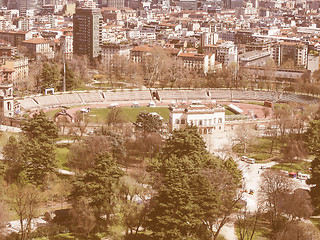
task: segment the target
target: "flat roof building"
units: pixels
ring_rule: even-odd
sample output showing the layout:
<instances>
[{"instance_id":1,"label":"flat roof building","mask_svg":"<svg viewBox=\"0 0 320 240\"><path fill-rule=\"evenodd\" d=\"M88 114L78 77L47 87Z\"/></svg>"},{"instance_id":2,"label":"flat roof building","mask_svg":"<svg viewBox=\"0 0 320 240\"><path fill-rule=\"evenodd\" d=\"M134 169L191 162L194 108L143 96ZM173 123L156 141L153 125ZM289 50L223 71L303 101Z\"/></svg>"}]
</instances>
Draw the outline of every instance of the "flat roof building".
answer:
<instances>
[{"instance_id":1,"label":"flat roof building","mask_svg":"<svg viewBox=\"0 0 320 240\"><path fill-rule=\"evenodd\" d=\"M100 10L95 8L85 7L76 7L76 12L73 17L73 51L75 55L86 55L91 60L100 56L101 55L102 35L102 16Z\"/></svg>"}]
</instances>

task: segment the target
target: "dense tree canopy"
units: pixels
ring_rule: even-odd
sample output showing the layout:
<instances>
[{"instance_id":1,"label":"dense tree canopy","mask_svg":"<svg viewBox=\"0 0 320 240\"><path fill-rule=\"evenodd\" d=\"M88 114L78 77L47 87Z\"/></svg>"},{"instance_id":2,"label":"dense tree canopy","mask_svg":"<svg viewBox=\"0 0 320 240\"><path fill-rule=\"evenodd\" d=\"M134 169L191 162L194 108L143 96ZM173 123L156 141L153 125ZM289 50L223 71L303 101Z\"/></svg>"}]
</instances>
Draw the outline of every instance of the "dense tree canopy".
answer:
<instances>
[{"instance_id":1,"label":"dense tree canopy","mask_svg":"<svg viewBox=\"0 0 320 240\"><path fill-rule=\"evenodd\" d=\"M305 134L305 137L309 151L311 154L315 154L318 149L319 151L320 147L320 120L314 120L310 122L309 121L309 126Z\"/></svg>"},{"instance_id":2,"label":"dense tree canopy","mask_svg":"<svg viewBox=\"0 0 320 240\"><path fill-rule=\"evenodd\" d=\"M92 207L97 220L99 220L101 216L106 215L107 225L109 224L110 216L114 209L115 205L115 197L116 187L119 182L120 177L124 174L114 159L107 153L101 153L95 156L95 164L90 168L83 174L79 175L74 183L74 187L72 193L72 199L77 202L79 199L84 198L88 200L88 204Z\"/></svg>"},{"instance_id":3,"label":"dense tree canopy","mask_svg":"<svg viewBox=\"0 0 320 240\"><path fill-rule=\"evenodd\" d=\"M53 122L48 119L42 111L38 114L34 114L33 117L22 123L23 136L18 140L13 137L10 138L8 142L4 147L3 151L6 165L7 165L6 179L12 182L16 180L23 175L25 177L32 183L40 185L42 184L45 177L49 172L54 172L56 167L55 150L55 142L58 137L58 133L56 127Z\"/></svg>"},{"instance_id":4,"label":"dense tree canopy","mask_svg":"<svg viewBox=\"0 0 320 240\"><path fill-rule=\"evenodd\" d=\"M46 89L50 88L54 88L56 90L61 84L61 77L59 68L57 64L51 64L47 62L45 62L42 67L42 71L41 73L39 86L40 86L42 92Z\"/></svg>"},{"instance_id":5,"label":"dense tree canopy","mask_svg":"<svg viewBox=\"0 0 320 240\"><path fill-rule=\"evenodd\" d=\"M151 199L151 209L148 215L149 219L146 224L147 229L152 230L154 239L217 239L220 228L227 222L227 216L232 213L234 205L228 205L227 201L233 202L235 198L235 192L236 186L232 177L229 173L231 163L225 166L228 170L224 169L218 159L211 158L207 151L203 140L195 127L173 132L169 139L168 138L157 161L154 161L151 167L153 171L160 175L160 179L161 183L157 182L154 186L158 193ZM213 225L218 224L218 232L214 232ZM225 220L219 223L220 218Z\"/></svg>"},{"instance_id":6,"label":"dense tree canopy","mask_svg":"<svg viewBox=\"0 0 320 240\"><path fill-rule=\"evenodd\" d=\"M140 112L135 123L136 129L145 133L155 132L159 132L162 128L162 125L163 123L159 115L146 112Z\"/></svg>"}]
</instances>

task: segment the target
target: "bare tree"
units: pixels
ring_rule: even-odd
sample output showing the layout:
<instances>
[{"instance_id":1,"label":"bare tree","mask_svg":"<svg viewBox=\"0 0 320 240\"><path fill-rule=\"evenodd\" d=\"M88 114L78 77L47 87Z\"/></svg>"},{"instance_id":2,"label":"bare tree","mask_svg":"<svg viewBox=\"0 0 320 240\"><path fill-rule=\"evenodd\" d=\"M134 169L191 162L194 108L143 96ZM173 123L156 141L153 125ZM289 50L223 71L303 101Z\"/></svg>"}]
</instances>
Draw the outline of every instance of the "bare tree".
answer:
<instances>
[{"instance_id":1,"label":"bare tree","mask_svg":"<svg viewBox=\"0 0 320 240\"><path fill-rule=\"evenodd\" d=\"M14 211L18 215L20 224L20 240L24 240L29 239L29 236L32 230L32 220L38 216L38 211L42 201L41 198L41 193L38 188L33 185L12 185L9 191L9 196L11 200L11 206Z\"/></svg>"},{"instance_id":2,"label":"bare tree","mask_svg":"<svg viewBox=\"0 0 320 240\"><path fill-rule=\"evenodd\" d=\"M291 221L283 226L281 230L275 234L275 240L291 240L295 239L300 240L316 240L320 239L320 235L319 231L316 227L311 224L300 222Z\"/></svg>"},{"instance_id":3,"label":"bare tree","mask_svg":"<svg viewBox=\"0 0 320 240\"><path fill-rule=\"evenodd\" d=\"M106 123L109 126L121 126L124 122L123 115L122 117L122 112L121 108L115 107L117 108L112 108L110 112L109 112L107 116Z\"/></svg>"},{"instance_id":4,"label":"bare tree","mask_svg":"<svg viewBox=\"0 0 320 240\"><path fill-rule=\"evenodd\" d=\"M239 230L239 240L252 240L256 231L259 220L261 216L261 213L258 209L258 211L254 213L250 213L247 209L248 208L244 208L241 212L241 213L237 215L236 227L237 226Z\"/></svg>"},{"instance_id":5,"label":"bare tree","mask_svg":"<svg viewBox=\"0 0 320 240\"><path fill-rule=\"evenodd\" d=\"M278 138L278 130L274 122L269 122L266 126L266 128L264 132L270 139L271 143L270 150L270 154L272 154L274 149L275 144Z\"/></svg>"},{"instance_id":6,"label":"bare tree","mask_svg":"<svg viewBox=\"0 0 320 240\"><path fill-rule=\"evenodd\" d=\"M82 112L78 111L79 112L76 112L74 119L74 124L78 129L80 133L80 139L86 131L86 129L89 123L89 119L88 115Z\"/></svg>"},{"instance_id":7,"label":"bare tree","mask_svg":"<svg viewBox=\"0 0 320 240\"><path fill-rule=\"evenodd\" d=\"M207 169L201 173L206 176L212 184L218 195L219 203L216 210L211 209L215 212L212 216L208 216L202 220L207 228L212 234L214 240L218 239L220 231L225 224L229 222L232 214L238 209L242 196L242 194L236 194L235 189L236 187L232 177L226 170L219 169L219 172L211 169Z\"/></svg>"},{"instance_id":8,"label":"bare tree","mask_svg":"<svg viewBox=\"0 0 320 240\"><path fill-rule=\"evenodd\" d=\"M145 56L141 62L143 71L145 75L144 74L145 81L145 85L149 87L153 86L161 80L163 80L164 75L165 77L167 63L167 59L170 57L162 48L158 47L153 47L152 50L149 55Z\"/></svg>"},{"instance_id":9,"label":"bare tree","mask_svg":"<svg viewBox=\"0 0 320 240\"><path fill-rule=\"evenodd\" d=\"M247 145L251 143L257 136L257 133L253 126L252 126L248 124L242 124L238 126L235 131L235 141L239 143L242 147L243 151L243 153L246 153L247 151Z\"/></svg>"},{"instance_id":10,"label":"bare tree","mask_svg":"<svg viewBox=\"0 0 320 240\"><path fill-rule=\"evenodd\" d=\"M288 178L284 172L273 170L266 170L261 176L261 184L259 192L260 193L259 198L260 205L266 208L270 215L270 224L274 227L276 227L275 224L276 221L279 217L281 213L280 202L281 197L285 194L289 193L292 189L293 185L292 179Z\"/></svg>"},{"instance_id":11,"label":"bare tree","mask_svg":"<svg viewBox=\"0 0 320 240\"><path fill-rule=\"evenodd\" d=\"M279 203L280 211L289 216L290 216L291 220L302 219L300 218L309 219L313 212L313 208L311 202L311 198L307 190L301 189L297 189L292 193L287 193L283 194L279 201Z\"/></svg>"},{"instance_id":12,"label":"bare tree","mask_svg":"<svg viewBox=\"0 0 320 240\"><path fill-rule=\"evenodd\" d=\"M298 140L290 138L286 140L285 143L281 149L281 152L283 156L283 161L286 162L292 163L297 162L302 159L308 155L307 150L304 146L304 144L302 140Z\"/></svg>"},{"instance_id":13,"label":"bare tree","mask_svg":"<svg viewBox=\"0 0 320 240\"><path fill-rule=\"evenodd\" d=\"M270 108L266 107L264 107L263 110L264 117L267 118L269 115L270 117L271 112Z\"/></svg>"},{"instance_id":14,"label":"bare tree","mask_svg":"<svg viewBox=\"0 0 320 240\"><path fill-rule=\"evenodd\" d=\"M109 151L111 146L110 144L107 137L103 136L91 136L86 138L85 139L85 140L74 143L70 148L70 151L68 155L68 165L73 169L79 171L84 171L88 169L93 166L94 162L94 158L97 153Z\"/></svg>"}]
</instances>

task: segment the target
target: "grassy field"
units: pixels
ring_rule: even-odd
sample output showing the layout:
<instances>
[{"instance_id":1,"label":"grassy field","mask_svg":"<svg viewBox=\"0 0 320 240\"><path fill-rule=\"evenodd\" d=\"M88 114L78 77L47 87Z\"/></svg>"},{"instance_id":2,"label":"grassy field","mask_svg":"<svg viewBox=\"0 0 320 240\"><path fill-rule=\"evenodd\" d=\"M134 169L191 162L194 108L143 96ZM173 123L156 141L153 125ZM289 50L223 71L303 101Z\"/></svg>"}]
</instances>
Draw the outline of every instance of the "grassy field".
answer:
<instances>
[{"instance_id":1,"label":"grassy field","mask_svg":"<svg viewBox=\"0 0 320 240\"><path fill-rule=\"evenodd\" d=\"M278 169L283 170L290 172L292 171L297 172L305 173L310 174L310 172L309 168L311 167L311 163L310 162L302 161L301 162L295 163L279 163L271 167L274 169Z\"/></svg>"},{"instance_id":2,"label":"grassy field","mask_svg":"<svg viewBox=\"0 0 320 240\"><path fill-rule=\"evenodd\" d=\"M280 155L280 148L279 144L274 144L274 148L272 154L270 153L271 147L272 142L271 142L270 138L264 137L262 138L258 138L250 144L247 147L247 153L243 153L243 151L240 145L238 143L235 147L234 145L233 151L237 153L241 156L241 155L245 155L252 158L256 159L258 162L261 161Z\"/></svg>"},{"instance_id":3,"label":"grassy field","mask_svg":"<svg viewBox=\"0 0 320 240\"><path fill-rule=\"evenodd\" d=\"M154 112L158 113L161 117L163 117L165 121L168 121L169 117L169 111L168 107L154 107L156 108L144 107L135 108L127 107L121 107L122 112L122 116L125 121L131 122L136 121L136 119L139 113L143 111L150 112ZM90 121L92 122L101 123L105 122L109 113L112 109L104 108L94 108L88 113Z\"/></svg>"},{"instance_id":4,"label":"grassy field","mask_svg":"<svg viewBox=\"0 0 320 240\"><path fill-rule=\"evenodd\" d=\"M67 160L67 154L69 153L69 149L66 147L58 147L56 150L56 157L58 164L58 168L60 169L69 170L71 169L66 166Z\"/></svg>"},{"instance_id":5,"label":"grassy field","mask_svg":"<svg viewBox=\"0 0 320 240\"><path fill-rule=\"evenodd\" d=\"M312 218L310 219L311 221L314 225L315 226L319 229L320 232L320 218Z\"/></svg>"},{"instance_id":6,"label":"grassy field","mask_svg":"<svg viewBox=\"0 0 320 240\"><path fill-rule=\"evenodd\" d=\"M255 105L264 106L264 102L252 101L243 101L243 103Z\"/></svg>"},{"instance_id":7,"label":"grassy field","mask_svg":"<svg viewBox=\"0 0 320 240\"><path fill-rule=\"evenodd\" d=\"M54 115L62 110L62 108L58 108L60 109L55 109L51 111L47 112L46 111L46 116L52 119L54 118Z\"/></svg>"}]
</instances>

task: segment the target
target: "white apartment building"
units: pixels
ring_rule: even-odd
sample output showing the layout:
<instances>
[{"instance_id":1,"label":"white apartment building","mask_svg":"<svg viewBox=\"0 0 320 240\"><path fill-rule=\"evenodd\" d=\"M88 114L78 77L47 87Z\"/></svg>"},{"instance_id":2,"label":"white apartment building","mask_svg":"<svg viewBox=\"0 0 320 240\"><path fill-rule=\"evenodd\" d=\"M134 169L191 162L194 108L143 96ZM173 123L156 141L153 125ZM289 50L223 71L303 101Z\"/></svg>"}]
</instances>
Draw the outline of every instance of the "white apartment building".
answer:
<instances>
[{"instance_id":1,"label":"white apartment building","mask_svg":"<svg viewBox=\"0 0 320 240\"><path fill-rule=\"evenodd\" d=\"M130 50L134 47L130 44L105 44L101 46L102 50L102 58L108 61L112 59L115 55L126 56L129 60L130 54Z\"/></svg>"},{"instance_id":2,"label":"white apartment building","mask_svg":"<svg viewBox=\"0 0 320 240\"><path fill-rule=\"evenodd\" d=\"M227 41L217 46L216 60L226 66L230 65L233 62L237 62L237 49L233 42Z\"/></svg>"},{"instance_id":3,"label":"white apartment building","mask_svg":"<svg viewBox=\"0 0 320 240\"><path fill-rule=\"evenodd\" d=\"M62 51L64 51L66 59L70 60L71 59L73 58L73 34L71 32L67 32L66 34L61 36L60 39L61 47Z\"/></svg>"},{"instance_id":4,"label":"white apartment building","mask_svg":"<svg viewBox=\"0 0 320 240\"><path fill-rule=\"evenodd\" d=\"M26 83L28 79L29 71L28 59L27 57L23 57L21 58L17 58L6 60L4 67L6 68L14 71L13 74L13 82L14 86L18 86L22 83Z\"/></svg>"},{"instance_id":5,"label":"white apartment building","mask_svg":"<svg viewBox=\"0 0 320 240\"><path fill-rule=\"evenodd\" d=\"M23 41L23 45L27 47L29 55L36 58L36 59L40 59L44 56L50 59L53 58L54 58L54 52L50 46L48 41L42 38L34 38L32 39Z\"/></svg>"},{"instance_id":6,"label":"white apartment building","mask_svg":"<svg viewBox=\"0 0 320 240\"><path fill-rule=\"evenodd\" d=\"M302 66L305 68L307 67L308 57L308 47L307 45L300 42L280 42L276 44L274 44L271 48L271 55L273 59L278 66L280 66L285 62L293 60L295 66Z\"/></svg>"},{"instance_id":7,"label":"white apartment building","mask_svg":"<svg viewBox=\"0 0 320 240\"><path fill-rule=\"evenodd\" d=\"M315 71L319 70L319 66L320 62L319 53L309 53L308 58L308 60L307 69L311 71L311 73L315 72Z\"/></svg>"},{"instance_id":8,"label":"white apartment building","mask_svg":"<svg viewBox=\"0 0 320 240\"><path fill-rule=\"evenodd\" d=\"M214 103L207 104L203 104L200 102L194 102L189 105L187 104L178 105L170 107L169 120L169 124L170 130L177 130L182 129L188 126L197 126L199 133L204 135L211 134L220 133L224 132L225 124L225 109L223 106L217 105Z\"/></svg>"},{"instance_id":9,"label":"white apartment building","mask_svg":"<svg viewBox=\"0 0 320 240\"><path fill-rule=\"evenodd\" d=\"M197 72L206 74L210 71L212 70L213 72L215 65L215 54L211 54L207 55L208 54L202 54L187 52L182 52L178 54L178 58L179 58L183 61L184 65L184 67L188 69L189 70L197 71Z\"/></svg>"}]
</instances>

